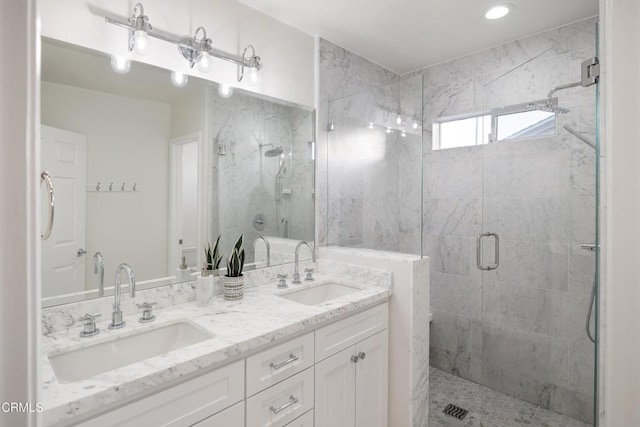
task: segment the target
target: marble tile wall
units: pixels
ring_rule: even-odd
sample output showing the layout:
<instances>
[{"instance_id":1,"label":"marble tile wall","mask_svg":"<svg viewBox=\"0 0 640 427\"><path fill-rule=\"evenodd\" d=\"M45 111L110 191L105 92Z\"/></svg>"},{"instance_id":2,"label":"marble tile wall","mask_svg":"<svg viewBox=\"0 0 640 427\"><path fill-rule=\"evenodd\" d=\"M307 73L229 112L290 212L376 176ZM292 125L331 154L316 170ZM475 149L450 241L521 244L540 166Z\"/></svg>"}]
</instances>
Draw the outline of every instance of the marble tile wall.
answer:
<instances>
[{"instance_id":1,"label":"marble tile wall","mask_svg":"<svg viewBox=\"0 0 640 427\"><path fill-rule=\"evenodd\" d=\"M424 231L425 253L432 258L431 288L434 317L431 332L431 365L443 370L552 410L589 422L592 416L594 347L586 338L584 328L594 270L594 255L580 250L579 243L593 243L595 238L595 152L561 127L568 124L593 139L595 128L595 93L593 88L577 88L557 93L560 105L569 109L570 113L558 116L557 135L549 137L438 151L431 150L431 123L435 118L486 110L545 98L552 87L580 80L580 62L595 54L595 20L587 20L421 71L425 79ZM483 273L476 268L476 235L487 230L500 234L500 267L495 271ZM493 262L493 246L484 245L485 265ZM517 69L511 69L538 55L536 59Z\"/></svg>"},{"instance_id":2,"label":"marble tile wall","mask_svg":"<svg viewBox=\"0 0 640 427\"><path fill-rule=\"evenodd\" d=\"M276 220L275 177L279 169L280 157L264 157L266 150L279 146L283 148L285 170L282 187L291 192L280 199L280 218L287 218L290 238L313 240L313 171L309 142L312 137L312 121L310 112L238 93L229 98L222 98L216 92L212 97L211 134L213 138L214 175L213 181L219 195L213 209L217 222L212 229L213 239L221 230L225 230L220 241L225 252L241 234L245 234L245 248L251 248L254 240L260 235L269 236L283 236L284 224ZM253 224L256 214L262 214L265 222L263 231L256 229ZM217 155L217 147L225 145L227 155ZM253 262L253 250L247 250L247 262ZM261 148L259 144L274 144Z\"/></svg>"}]
</instances>

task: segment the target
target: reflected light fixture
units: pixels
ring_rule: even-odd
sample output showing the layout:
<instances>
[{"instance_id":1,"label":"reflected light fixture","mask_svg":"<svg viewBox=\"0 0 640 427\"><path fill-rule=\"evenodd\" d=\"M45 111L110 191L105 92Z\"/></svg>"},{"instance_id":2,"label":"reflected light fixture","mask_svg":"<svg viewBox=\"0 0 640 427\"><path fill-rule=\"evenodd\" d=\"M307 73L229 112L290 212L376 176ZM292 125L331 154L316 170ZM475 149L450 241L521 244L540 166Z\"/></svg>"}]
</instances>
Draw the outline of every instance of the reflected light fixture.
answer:
<instances>
[{"instance_id":1,"label":"reflected light fixture","mask_svg":"<svg viewBox=\"0 0 640 427\"><path fill-rule=\"evenodd\" d=\"M229 85L220 83L218 86L218 93L221 97L226 98L228 98L232 96L233 92L233 88Z\"/></svg>"},{"instance_id":2,"label":"reflected light fixture","mask_svg":"<svg viewBox=\"0 0 640 427\"><path fill-rule=\"evenodd\" d=\"M368 128L370 129L374 129L374 125L373 122L369 122Z\"/></svg>"},{"instance_id":3,"label":"reflected light fixture","mask_svg":"<svg viewBox=\"0 0 640 427\"><path fill-rule=\"evenodd\" d=\"M406 137L406 131L402 130L404 131L401 131L401 137L404 137L402 138Z\"/></svg>"},{"instance_id":4,"label":"reflected light fixture","mask_svg":"<svg viewBox=\"0 0 640 427\"><path fill-rule=\"evenodd\" d=\"M403 121L402 116L398 115L396 119L396 123L397 125L401 125Z\"/></svg>"},{"instance_id":5,"label":"reflected light fixture","mask_svg":"<svg viewBox=\"0 0 640 427\"><path fill-rule=\"evenodd\" d=\"M489 20L494 20L499 19L509 14L513 6L509 4L498 4L486 9L484 13L484 17Z\"/></svg>"},{"instance_id":6,"label":"reflected light fixture","mask_svg":"<svg viewBox=\"0 0 640 427\"><path fill-rule=\"evenodd\" d=\"M386 133L389 134L392 132L392 129L389 127L386 128Z\"/></svg>"},{"instance_id":7,"label":"reflected light fixture","mask_svg":"<svg viewBox=\"0 0 640 427\"><path fill-rule=\"evenodd\" d=\"M176 87L181 88L186 86L188 82L188 77L186 74L176 71L172 71L171 76L171 80L172 84Z\"/></svg>"},{"instance_id":8,"label":"reflected light fixture","mask_svg":"<svg viewBox=\"0 0 640 427\"><path fill-rule=\"evenodd\" d=\"M417 121L414 121L413 125L412 126L414 130L417 130L419 126Z\"/></svg>"},{"instance_id":9,"label":"reflected light fixture","mask_svg":"<svg viewBox=\"0 0 640 427\"><path fill-rule=\"evenodd\" d=\"M119 74L125 74L129 72L131 68L131 61L128 59L121 56L113 55L112 54L110 63L113 71Z\"/></svg>"},{"instance_id":10,"label":"reflected light fixture","mask_svg":"<svg viewBox=\"0 0 640 427\"><path fill-rule=\"evenodd\" d=\"M249 69L247 83L251 86L258 86L261 82L261 74L262 60L256 53L255 48L251 45L246 46L241 56L229 55L213 49L211 39L207 37L205 27L198 27L193 37L189 38L176 37L160 30L156 31L152 27L141 3L136 3L130 16L126 22L106 17L104 22L127 29L129 33L129 40L128 45L129 51L142 55L149 52L151 45L150 41L151 37L175 44L182 55L189 63L192 68L197 64L199 70L204 73L209 72L212 68L212 59L217 58L233 63L238 67L238 83L243 80L245 73L245 68Z\"/></svg>"}]
</instances>

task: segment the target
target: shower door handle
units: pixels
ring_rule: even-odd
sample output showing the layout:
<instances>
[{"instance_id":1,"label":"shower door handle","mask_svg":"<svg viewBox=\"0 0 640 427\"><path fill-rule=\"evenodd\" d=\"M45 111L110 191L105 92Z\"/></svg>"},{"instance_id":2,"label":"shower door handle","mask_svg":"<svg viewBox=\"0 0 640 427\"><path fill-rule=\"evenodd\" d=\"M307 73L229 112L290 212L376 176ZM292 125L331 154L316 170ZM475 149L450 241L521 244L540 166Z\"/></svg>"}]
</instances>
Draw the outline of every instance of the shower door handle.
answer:
<instances>
[{"instance_id":1,"label":"shower door handle","mask_svg":"<svg viewBox=\"0 0 640 427\"><path fill-rule=\"evenodd\" d=\"M477 268L481 270L486 271L496 270L499 265L499 237L497 233L486 232L488 233L478 234L476 241L476 254ZM494 259L495 264L491 266L482 266L482 246L481 242L484 237L494 237L495 241L494 254L495 252Z\"/></svg>"}]
</instances>

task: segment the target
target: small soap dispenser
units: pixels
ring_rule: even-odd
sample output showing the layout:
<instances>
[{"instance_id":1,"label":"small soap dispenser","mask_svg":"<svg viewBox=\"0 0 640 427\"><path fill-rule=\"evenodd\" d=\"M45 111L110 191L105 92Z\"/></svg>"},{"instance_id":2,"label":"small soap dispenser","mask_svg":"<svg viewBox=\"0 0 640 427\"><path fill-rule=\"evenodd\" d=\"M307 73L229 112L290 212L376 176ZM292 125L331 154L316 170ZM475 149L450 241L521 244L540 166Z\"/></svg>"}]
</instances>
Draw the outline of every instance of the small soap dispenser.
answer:
<instances>
[{"instance_id":1,"label":"small soap dispenser","mask_svg":"<svg viewBox=\"0 0 640 427\"><path fill-rule=\"evenodd\" d=\"M190 270L186 264L186 257L183 256L182 259L181 263L178 268L176 273L176 277L179 282L191 281L193 279L191 275L191 271Z\"/></svg>"},{"instance_id":2,"label":"small soap dispenser","mask_svg":"<svg viewBox=\"0 0 640 427\"><path fill-rule=\"evenodd\" d=\"M210 306L213 300L214 288L214 279L207 268L207 263L205 262L202 268L201 275L197 277L195 289L196 297L196 304L201 307Z\"/></svg>"}]
</instances>

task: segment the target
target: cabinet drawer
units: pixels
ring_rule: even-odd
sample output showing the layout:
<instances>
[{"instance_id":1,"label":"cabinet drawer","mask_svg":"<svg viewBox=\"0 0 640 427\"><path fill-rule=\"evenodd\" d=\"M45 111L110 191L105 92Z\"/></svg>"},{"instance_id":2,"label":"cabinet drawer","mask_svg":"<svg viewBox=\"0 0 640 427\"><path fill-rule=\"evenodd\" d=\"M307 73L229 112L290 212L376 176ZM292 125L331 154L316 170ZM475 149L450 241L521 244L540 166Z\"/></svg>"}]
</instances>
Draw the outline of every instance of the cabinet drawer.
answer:
<instances>
[{"instance_id":1,"label":"cabinet drawer","mask_svg":"<svg viewBox=\"0 0 640 427\"><path fill-rule=\"evenodd\" d=\"M244 417L245 407L244 401L233 406L192 426L195 427L244 427L245 423Z\"/></svg>"},{"instance_id":2,"label":"cabinet drawer","mask_svg":"<svg viewBox=\"0 0 640 427\"><path fill-rule=\"evenodd\" d=\"M222 368L221 368L152 395L79 424L84 427L97 427L116 426L120 427L158 426L169 426L173 427L190 426L242 400L244 396L244 359Z\"/></svg>"},{"instance_id":3,"label":"cabinet drawer","mask_svg":"<svg viewBox=\"0 0 640 427\"><path fill-rule=\"evenodd\" d=\"M286 427L313 427L314 425L314 411L312 410L305 414L291 422L291 423L286 424Z\"/></svg>"},{"instance_id":4,"label":"cabinet drawer","mask_svg":"<svg viewBox=\"0 0 640 427\"><path fill-rule=\"evenodd\" d=\"M247 358L246 380L247 382L246 392L247 396L251 396L281 381L314 365L314 337L312 332L306 335L292 340Z\"/></svg>"},{"instance_id":5,"label":"cabinet drawer","mask_svg":"<svg viewBox=\"0 0 640 427\"><path fill-rule=\"evenodd\" d=\"M388 304L386 303L339 321L320 329L315 332L315 358L316 362L320 361L361 341L387 328L388 320Z\"/></svg>"},{"instance_id":6,"label":"cabinet drawer","mask_svg":"<svg viewBox=\"0 0 640 427\"><path fill-rule=\"evenodd\" d=\"M247 427L282 427L306 412L313 408L314 398L314 382L313 367L302 372L255 395L246 400L247 408Z\"/></svg>"}]
</instances>

